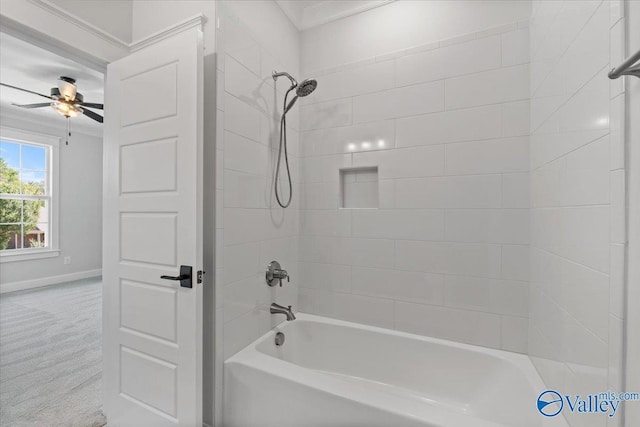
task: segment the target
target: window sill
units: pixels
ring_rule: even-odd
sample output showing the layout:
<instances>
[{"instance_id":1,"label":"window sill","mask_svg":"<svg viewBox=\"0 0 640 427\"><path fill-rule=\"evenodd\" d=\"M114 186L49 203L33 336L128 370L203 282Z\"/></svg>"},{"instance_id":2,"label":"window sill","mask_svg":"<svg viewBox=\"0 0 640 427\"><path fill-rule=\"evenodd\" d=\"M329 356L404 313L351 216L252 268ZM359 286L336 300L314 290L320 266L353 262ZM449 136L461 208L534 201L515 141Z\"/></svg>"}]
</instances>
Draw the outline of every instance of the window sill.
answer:
<instances>
[{"instance_id":1,"label":"window sill","mask_svg":"<svg viewBox=\"0 0 640 427\"><path fill-rule=\"evenodd\" d=\"M24 261L47 258L57 257L60 253L60 249L42 249L44 250L22 251L11 253L0 253L0 263Z\"/></svg>"}]
</instances>

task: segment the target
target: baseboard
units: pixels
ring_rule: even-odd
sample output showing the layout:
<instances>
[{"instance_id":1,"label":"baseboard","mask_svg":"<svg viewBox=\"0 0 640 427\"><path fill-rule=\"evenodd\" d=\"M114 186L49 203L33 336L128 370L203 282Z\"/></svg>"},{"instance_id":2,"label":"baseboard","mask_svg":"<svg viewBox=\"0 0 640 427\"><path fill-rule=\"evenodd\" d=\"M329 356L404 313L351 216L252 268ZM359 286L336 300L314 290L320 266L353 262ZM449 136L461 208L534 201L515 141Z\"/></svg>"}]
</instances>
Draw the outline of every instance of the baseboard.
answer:
<instances>
[{"instance_id":1,"label":"baseboard","mask_svg":"<svg viewBox=\"0 0 640 427\"><path fill-rule=\"evenodd\" d=\"M90 270L66 274L29 280L4 283L0 285L0 294L36 288L53 285L65 282L84 279L92 277L101 276L102 272L102 269L93 269L95 270Z\"/></svg>"}]
</instances>

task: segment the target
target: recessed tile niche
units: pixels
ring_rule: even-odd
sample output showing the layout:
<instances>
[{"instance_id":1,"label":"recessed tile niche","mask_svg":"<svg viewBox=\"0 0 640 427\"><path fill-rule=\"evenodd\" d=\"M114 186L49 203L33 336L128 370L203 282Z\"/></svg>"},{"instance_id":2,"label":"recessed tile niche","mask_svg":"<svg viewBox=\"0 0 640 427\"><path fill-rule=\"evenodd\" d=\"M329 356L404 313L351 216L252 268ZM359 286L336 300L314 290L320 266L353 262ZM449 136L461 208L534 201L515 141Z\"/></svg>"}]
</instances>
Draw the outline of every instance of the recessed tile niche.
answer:
<instances>
[{"instance_id":1,"label":"recessed tile niche","mask_svg":"<svg viewBox=\"0 0 640 427\"><path fill-rule=\"evenodd\" d=\"M378 208L378 166L366 167L340 169L341 198L340 205L341 208Z\"/></svg>"}]
</instances>

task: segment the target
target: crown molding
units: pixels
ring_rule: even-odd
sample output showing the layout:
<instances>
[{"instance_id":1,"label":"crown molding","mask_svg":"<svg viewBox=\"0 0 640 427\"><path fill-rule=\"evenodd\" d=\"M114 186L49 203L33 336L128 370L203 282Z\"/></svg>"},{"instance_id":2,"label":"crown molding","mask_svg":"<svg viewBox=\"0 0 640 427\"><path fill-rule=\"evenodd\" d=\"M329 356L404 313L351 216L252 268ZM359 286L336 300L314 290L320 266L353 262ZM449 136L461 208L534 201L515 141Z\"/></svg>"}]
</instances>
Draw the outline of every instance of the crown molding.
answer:
<instances>
[{"instance_id":1,"label":"crown molding","mask_svg":"<svg viewBox=\"0 0 640 427\"><path fill-rule=\"evenodd\" d=\"M302 3L294 2L290 0L276 0L276 3L299 31L303 31L370 10L397 1L395 0L355 0L344 2L329 1L321 2L305 7Z\"/></svg>"},{"instance_id":2,"label":"crown molding","mask_svg":"<svg viewBox=\"0 0 640 427\"><path fill-rule=\"evenodd\" d=\"M132 43L128 45L130 52L134 52L157 42L193 28L200 28L202 31L207 20L205 14L197 14L171 26Z\"/></svg>"},{"instance_id":3,"label":"crown molding","mask_svg":"<svg viewBox=\"0 0 640 427\"><path fill-rule=\"evenodd\" d=\"M123 49L129 52L133 52L184 31L194 28L199 27L203 29L207 19L204 14L198 14L193 16L142 39L129 43L122 40L66 10L48 0L27 0L28 2L85 31L103 40L120 49Z\"/></svg>"},{"instance_id":4,"label":"crown molding","mask_svg":"<svg viewBox=\"0 0 640 427\"><path fill-rule=\"evenodd\" d=\"M66 10L48 0L26 0L30 3L50 13L83 30L88 32L97 37L115 46L115 47L128 50L130 48L130 44L116 37Z\"/></svg>"}]
</instances>

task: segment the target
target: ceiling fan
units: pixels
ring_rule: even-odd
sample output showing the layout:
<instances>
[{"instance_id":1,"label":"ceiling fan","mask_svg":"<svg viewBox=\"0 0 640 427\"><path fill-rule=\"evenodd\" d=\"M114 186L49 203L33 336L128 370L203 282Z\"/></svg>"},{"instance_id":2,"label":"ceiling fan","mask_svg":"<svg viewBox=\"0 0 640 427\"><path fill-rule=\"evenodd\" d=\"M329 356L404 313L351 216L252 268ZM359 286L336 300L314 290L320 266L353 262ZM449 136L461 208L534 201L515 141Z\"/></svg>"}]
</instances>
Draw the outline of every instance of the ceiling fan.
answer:
<instances>
[{"instance_id":1,"label":"ceiling fan","mask_svg":"<svg viewBox=\"0 0 640 427\"><path fill-rule=\"evenodd\" d=\"M45 107L49 106L68 119L82 114L102 124L103 123L103 117L87 108L99 109L103 109L105 105L97 103L84 102L83 95L77 91L76 80L70 77L60 76L57 87L51 88L49 96L22 88L2 83L0 85L36 95L49 99L51 101L45 103L25 104L21 105L17 104L12 104L16 106L29 109Z\"/></svg>"}]
</instances>

